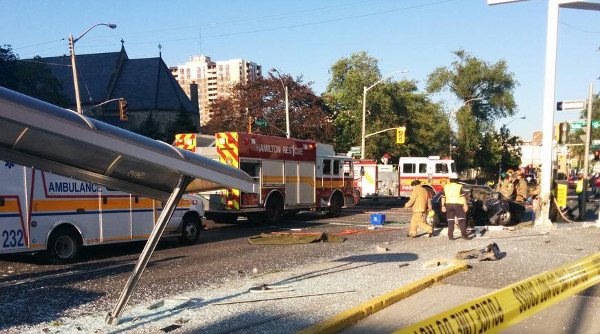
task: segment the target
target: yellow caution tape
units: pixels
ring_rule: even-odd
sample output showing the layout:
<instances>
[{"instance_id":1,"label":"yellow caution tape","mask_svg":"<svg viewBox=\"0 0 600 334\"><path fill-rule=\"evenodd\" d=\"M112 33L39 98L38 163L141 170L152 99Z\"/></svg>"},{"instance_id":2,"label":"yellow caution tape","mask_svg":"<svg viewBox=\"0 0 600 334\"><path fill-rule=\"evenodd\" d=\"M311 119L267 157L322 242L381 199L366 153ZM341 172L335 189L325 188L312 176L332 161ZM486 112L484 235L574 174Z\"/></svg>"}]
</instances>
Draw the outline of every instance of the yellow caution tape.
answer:
<instances>
[{"instance_id":1,"label":"yellow caution tape","mask_svg":"<svg viewBox=\"0 0 600 334\"><path fill-rule=\"evenodd\" d=\"M600 282L600 253L598 253L511 285L507 287L466 303L394 333L426 333L430 334L443 333L497 333L562 300Z\"/></svg>"}]
</instances>

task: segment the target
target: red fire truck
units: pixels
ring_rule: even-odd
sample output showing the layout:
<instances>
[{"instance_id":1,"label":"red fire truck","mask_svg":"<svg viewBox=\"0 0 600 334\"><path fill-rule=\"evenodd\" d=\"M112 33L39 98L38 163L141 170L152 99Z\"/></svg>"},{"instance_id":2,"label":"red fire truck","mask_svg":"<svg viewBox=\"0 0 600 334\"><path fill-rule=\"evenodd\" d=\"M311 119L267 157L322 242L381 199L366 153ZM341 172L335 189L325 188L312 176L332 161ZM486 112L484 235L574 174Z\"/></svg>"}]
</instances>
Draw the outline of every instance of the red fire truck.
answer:
<instances>
[{"instance_id":1,"label":"red fire truck","mask_svg":"<svg viewBox=\"0 0 600 334\"><path fill-rule=\"evenodd\" d=\"M220 162L241 169L253 177L259 185L259 194L243 193L236 189L225 189L218 195L211 196L208 207L205 213L206 217L217 222L232 222L237 220L238 216L245 216L252 220L262 220L272 223L277 223L283 214L294 214L302 210L324 211L330 218L339 216L344 205L353 203L353 174L352 159L344 156L336 155L331 145L323 144L312 141L233 132L216 133L216 151Z\"/></svg>"}]
</instances>

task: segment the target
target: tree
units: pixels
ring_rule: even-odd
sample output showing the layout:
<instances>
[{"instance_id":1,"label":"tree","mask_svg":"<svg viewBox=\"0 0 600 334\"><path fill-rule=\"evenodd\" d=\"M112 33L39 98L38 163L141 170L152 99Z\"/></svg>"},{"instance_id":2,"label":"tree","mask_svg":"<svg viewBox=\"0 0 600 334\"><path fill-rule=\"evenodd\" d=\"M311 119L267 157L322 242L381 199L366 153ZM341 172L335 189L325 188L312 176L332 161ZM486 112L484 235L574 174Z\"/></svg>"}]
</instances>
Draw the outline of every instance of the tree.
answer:
<instances>
[{"instance_id":1,"label":"tree","mask_svg":"<svg viewBox=\"0 0 600 334\"><path fill-rule=\"evenodd\" d=\"M248 132L250 123L252 132L266 135L285 136L286 126L284 85L288 87L290 130L292 138L307 139L329 143L333 135L333 130L331 113L323 99L314 94L310 83L303 83L302 77L293 78L289 75L282 75L281 79L275 77L270 73L267 78L261 78L245 83L239 83L233 86L230 92L229 98L220 98L210 105L210 120L204 127L205 133L212 133L226 131ZM259 127L254 124L255 119L265 120L269 124L265 127Z\"/></svg>"},{"instance_id":2,"label":"tree","mask_svg":"<svg viewBox=\"0 0 600 334\"><path fill-rule=\"evenodd\" d=\"M197 133L198 131L197 127L194 124L192 119L189 114L181 104L180 104L175 120L167 125L165 133L162 140L168 143L172 143L175 139L175 135L179 133Z\"/></svg>"},{"instance_id":3,"label":"tree","mask_svg":"<svg viewBox=\"0 0 600 334\"><path fill-rule=\"evenodd\" d=\"M13 90L18 90L18 71L17 69L18 57L13 53L10 45L5 45L0 48L0 86Z\"/></svg>"},{"instance_id":4,"label":"tree","mask_svg":"<svg viewBox=\"0 0 600 334\"><path fill-rule=\"evenodd\" d=\"M436 69L428 76L427 85L428 92L435 93L443 91L448 91L456 96L461 101L465 102L474 98L482 98L482 101L473 101L468 105L461 108L457 113L458 133L458 151L456 157L457 165L463 168L473 167L475 163L475 157L480 154L479 150L487 145L481 145L482 135L489 131L494 121L500 118L515 115L516 109L513 94L514 89L518 83L514 80L514 74L509 71L504 59L492 64L471 56L465 51L461 49L453 52L458 59L453 62L450 67L440 67Z\"/></svg>"},{"instance_id":5,"label":"tree","mask_svg":"<svg viewBox=\"0 0 600 334\"><path fill-rule=\"evenodd\" d=\"M582 144L585 142L580 138L585 138L585 129L580 129L578 130L569 132L568 143L573 144ZM592 110L591 120L600 120L600 93L593 95ZM573 146L569 149L571 157L576 156L581 163L586 155L584 155L584 145L579 146ZM600 139L600 129L592 129L590 139L591 140ZM581 111L580 116L581 119L587 119L587 109ZM591 150L596 149L596 146L591 145ZM583 166L582 162L579 166Z\"/></svg>"},{"instance_id":6,"label":"tree","mask_svg":"<svg viewBox=\"0 0 600 334\"><path fill-rule=\"evenodd\" d=\"M507 126L503 125L497 135L496 143L497 142L501 143L500 150L500 161L501 165L499 169L504 170L511 169L516 170L521 164L521 150L518 146L522 144L522 140L516 136L512 136Z\"/></svg>"},{"instance_id":7,"label":"tree","mask_svg":"<svg viewBox=\"0 0 600 334\"><path fill-rule=\"evenodd\" d=\"M53 76L47 64L44 63L43 59L37 56L31 61L25 61L19 60L18 56L13 53L10 45L4 45L0 50L0 85L7 88L56 105L64 107L68 105L68 98L62 94L62 84L57 78Z\"/></svg>"},{"instance_id":8,"label":"tree","mask_svg":"<svg viewBox=\"0 0 600 334\"><path fill-rule=\"evenodd\" d=\"M165 136L160 130L158 123L154 120L152 111L150 112L148 117L142 122L138 128L133 131L147 137L158 140L163 140ZM173 141L166 141L167 143L171 143Z\"/></svg>"},{"instance_id":9,"label":"tree","mask_svg":"<svg viewBox=\"0 0 600 334\"><path fill-rule=\"evenodd\" d=\"M377 59L369 56L366 51L362 51L353 54L348 58L342 58L335 63L330 69L331 79L328 85L324 98L327 103L332 110L335 116L334 124L335 136L334 146L336 150L341 152L348 151L350 147L360 143L362 132L362 107L363 87L368 86L377 81L381 78ZM370 108L373 98L368 98L367 101L367 108ZM369 97L373 96L373 89L369 93Z\"/></svg>"},{"instance_id":10,"label":"tree","mask_svg":"<svg viewBox=\"0 0 600 334\"><path fill-rule=\"evenodd\" d=\"M388 152L395 160L402 156L418 156L441 155L447 153L449 132L447 119L440 106L430 101L427 96L417 91L416 83L412 81L402 81L385 84L373 94L374 101L368 119L370 120L367 133L371 133L391 127L400 126L406 126L406 142L400 145L395 142L395 130L375 135L366 139L366 152L370 158L379 158Z\"/></svg>"},{"instance_id":11,"label":"tree","mask_svg":"<svg viewBox=\"0 0 600 334\"><path fill-rule=\"evenodd\" d=\"M410 81L393 82L388 79L370 89L367 94L366 105L367 114L365 127L367 135L392 127L406 126L406 142L399 146L395 141L395 131L390 131L370 136L366 139L366 158L378 158L388 153L395 159L404 156L440 155L447 152L449 136L448 122L440 106L432 102L427 96L418 92L416 82ZM363 51L337 61L331 68L332 77L324 97L335 115L335 125L336 151L344 152L361 143L362 129L362 106L363 90L382 78L376 60Z\"/></svg>"}]
</instances>

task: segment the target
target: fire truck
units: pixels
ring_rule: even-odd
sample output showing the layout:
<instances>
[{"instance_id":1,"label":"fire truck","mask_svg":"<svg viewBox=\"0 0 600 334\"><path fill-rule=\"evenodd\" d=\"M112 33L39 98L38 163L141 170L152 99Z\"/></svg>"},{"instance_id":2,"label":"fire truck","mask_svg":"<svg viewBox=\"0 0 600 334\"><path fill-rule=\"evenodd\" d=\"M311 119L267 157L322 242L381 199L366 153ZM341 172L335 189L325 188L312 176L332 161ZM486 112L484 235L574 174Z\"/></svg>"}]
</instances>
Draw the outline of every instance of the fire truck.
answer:
<instances>
[{"instance_id":1,"label":"fire truck","mask_svg":"<svg viewBox=\"0 0 600 334\"><path fill-rule=\"evenodd\" d=\"M413 188L411 181L419 179L431 196L442 190L444 185L451 179L458 177L454 161L448 158L441 158L438 156L431 156L427 157L400 157L398 167L399 175L399 197L409 197Z\"/></svg>"},{"instance_id":2,"label":"fire truck","mask_svg":"<svg viewBox=\"0 0 600 334\"><path fill-rule=\"evenodd\" d=\"M438 156L430 156L428 157L401 157L398 164L389 165L381 164L377 164L377 160L356 160L354 164L354 171L355 179L354 184L355 190L355 196L359 198L382 197L409 197L413 188L411 184L413 180L419 179L431 196L443 189L443 185L447 183L452 178L458 178L454 161L448 158L441 158Z\"/></svg>"},{"instance_id":3,"label":"fire truck","mask_svg":"<svg viewBox=\"0 0 600 334\"><path fill-rule=\"evenodd\" d=\"M220 162L241 169L251 176L259 186L259 194L243 193L236 189L224 189L218 194L211 194L205 213L206 217L216 222L235 222L239 216L244 216L253 221L265 221L269 223L277 223L284 214L292 215L302 210L324 211L329 217L336 217L340 215L343 206L353 203L353 164L352 159L342 155L336 155L331 145L319 143L312 141L234 132L216 133L216 152Z\"/></svg>"},{"instance_id":4,"label":"fire truck","mask_svg":"<svg viewBox=\"0 0 600 334\"><path fill-rule=\"evenodd\" d=\"M399 188L398 185L398 172L397 165L387 164L377 164L377 160L366 159L354 161L354 173L355 179L354 183L355 191L355 197L360 198L385 197L397 197Z\"/></svg>"}]
</instances>

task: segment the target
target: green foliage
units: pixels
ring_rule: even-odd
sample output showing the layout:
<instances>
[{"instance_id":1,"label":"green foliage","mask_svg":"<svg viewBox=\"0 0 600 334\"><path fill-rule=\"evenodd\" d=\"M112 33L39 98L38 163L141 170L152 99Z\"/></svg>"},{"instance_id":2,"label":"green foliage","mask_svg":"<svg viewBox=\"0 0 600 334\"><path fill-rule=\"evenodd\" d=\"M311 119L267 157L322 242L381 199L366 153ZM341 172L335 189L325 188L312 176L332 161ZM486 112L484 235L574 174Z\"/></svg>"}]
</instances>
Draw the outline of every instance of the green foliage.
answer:
<instances>
[{"instance_id":1,"label":"green foliage","mask_svg":"<svg viewBox=\"0 0 600 334\"><path fill-rule=\"evenodd\" d=\"M164 135L160 130L158 123L154 119L153 114L154 113L150 112L149 116L144 120L137 129L134 129L134 132L147 137L158 140L162 140L168 143L174 142L174 137L171 141L167 141L163 140L166 139Z\"/></svg>"},{"instance_id":2,"label":"green foliage","mask_svg":"<svg viewBox=\"0 0 600 334\"><path fill-rule=\"evenodd\" d=\"M431 93L437 93L443 91L448 91L464 102L480 97L482 100L472 101L458 110L456 119L458 126L458 131L455 154L453 154L459 170L478 166L483 157L493 153L493 146L489 140L493 137L491 131L494 120L514 115L516 110L513 92L518 83L514 80L514 74L509 71L504 59L492 64L471 56L465 50L458 50L454 52L457 58L449 67L437 67L429 76L427 82L427 90ZM486 161L494 161L493 156L488 156Z\"/></svg>"},{"instance_id":3,"label":"green foliage","mask_svg":"<svg viewBox=\"0 0 600 334\"><path fill-rule=\"evenodd\" d=\"M585 129L580 129L575 131L569 131L568 140L568 144L582 144L585 142L580 138L585 135ZM600 93L593 95L592 111L591 120L600 120ZM584 146L582 145L570 147L570 155L573 157L577 157L580 162L582 162L584 157ZM594 129L592 128L590 140L600 139L600 129ZM580 112L580 119L587 119L587 109ZM581 163L580 166L584 166Z\"/></svg>"},{"instance_id":4,"label":"green foliage","mask_svg":"<svg viewBox=\"0 0 600 334\"><path fill-rule=\"evenodd\" d=\"M390 128L406 125L406 142L400 145L395 142L395 129L366 137L366 158L379 158L388 152L396 161L400 156L444 155L448 152L449 142L449 133L448 120L439 105L434 103L425 95L418 92L415 81L402 81L394 82L389 79L374 86L366 93L366 135ZM337 152L347 152L351 146L361 145L362 127L362 108L364 87L370 87L382 78L376 60L363 51L337 61L331 68L332 78L323 97L335 113L334 127L335 131L335 148Z\"/></svg>"},{"instance_id":5,"label":"green foliage","mask_svg":"<svg viewBox=\"0 0 600 334\"><path fill-rule=\"evenodd\" d=\"M167 125L165 133L162 140L168 143L172 143L175 139L175 135L179 133L197 133L198 130L189 114L181 104L180 104L175 120Z\"/></svg>"},{"instance_id":6,"label":"green foliage","mask_svg":"<svg viewBox=\"0 0 600 334\"><path fill-rule=\"evenodd\" d=\"M362 132L362 103L364 87L367 87L376 82L381 78L377 59L369 56L366 51L361 51L353 54L348 58L342 58L332 65L330 69L331 79L327 87L327 91L324 95L325 100L335 115L334 126L335 134L334 146L337 152L346 152L351 146L360 145ZM367 93L367 109L371 110L372 104L376 99L373 95L376 89L381 87L375 87Z\"/></svg>"},{"instance_id":7,"label":"green foliage","mask_svg":"<svg viewBox=\"0 0 600 334\"><path fill-rule=\"evenodd\" d=\"M0 85L7 88L56 105L66 107L68 103L67 97L62 94L62 85L58 79L53 76L49 68L40 57L36 57L31 61L22 61L13 53L10 45L4 45L0 50Z\"/></svg>"},{"instance_id":8,"label":"green foliage","mask_svg":"<svg viewBox=\"0 0 600 334\"><path fill-rule=\"evenodd\" d=\"M496 141L500 143L501 155L500 154L501 164L501 169L504 171L510 169L516 170L521 164L521 149L517 146L522 144L522 141L516 136L512 136L510 132L506 126L502 126L499 133L498 132Z\"/></svg>"}]
</instances>

